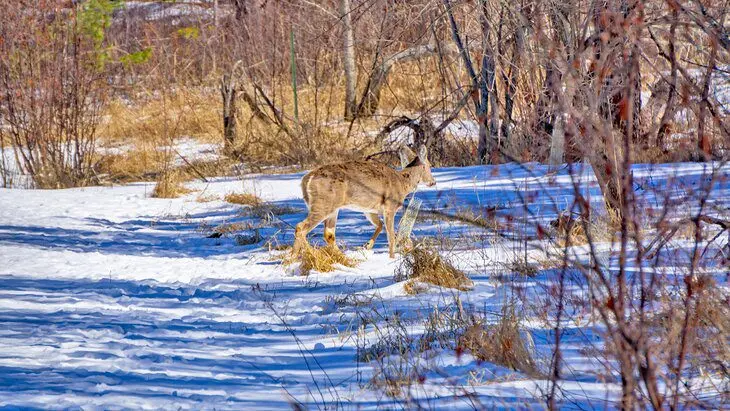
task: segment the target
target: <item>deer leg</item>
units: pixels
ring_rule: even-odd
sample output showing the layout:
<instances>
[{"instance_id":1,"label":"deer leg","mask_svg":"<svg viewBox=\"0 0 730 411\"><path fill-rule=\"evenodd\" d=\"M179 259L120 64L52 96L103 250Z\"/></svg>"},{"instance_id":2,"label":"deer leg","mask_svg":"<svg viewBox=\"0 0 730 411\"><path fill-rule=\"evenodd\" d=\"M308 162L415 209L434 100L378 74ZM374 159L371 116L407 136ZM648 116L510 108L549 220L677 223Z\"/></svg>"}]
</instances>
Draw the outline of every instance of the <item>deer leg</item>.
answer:
<instances>
[{"instance_id":1,"label":"deer leg","mask_svg":"<svg viewBox=\"0 0 730 411\"><path fill-rule=\"evenodd\" d=\"M395 243L396 239L394 226L395 212L394 210L388 210L385 214L385 226L388 239L389 257L394 259L395 255L394 251L395 247Z\"/></svg>"},{"instance_id":2,"label":"deer leg","mask_svg":"<svg viewBox=\"0 0 730 411\"><path fill-rule=\"evenodd\" d=\"M338 216L338 210L336 210L325 219L324 238L327 244L331 246L336 246L335 237L336 224Z\"/></svg>"},{"instance_id":3,"label":"deer leg","mask_svg":"<svg viewBox=\"0 0 730 411\"><path fill-rule=\"evenodd\" d=\"M367 218L375 227L375 231L373 235L369 241L365 245L366 250L372 249L377 238L382 231L383 227L383 223L378 214L374 213L365 213Z\"/></svg>"},{"instance_id":4,"label":"deer leg","mask_svg":"<svg viewBox=\"0 0 730 411\"><path fill-rule=\"evenodd\" d=\"M302 248L307 242L306 235L326 218L326 214L314 212L310 209L308 216L295 227L295 240L292 253L296 255L300 253Z\"/></svg>"}]
</instances>

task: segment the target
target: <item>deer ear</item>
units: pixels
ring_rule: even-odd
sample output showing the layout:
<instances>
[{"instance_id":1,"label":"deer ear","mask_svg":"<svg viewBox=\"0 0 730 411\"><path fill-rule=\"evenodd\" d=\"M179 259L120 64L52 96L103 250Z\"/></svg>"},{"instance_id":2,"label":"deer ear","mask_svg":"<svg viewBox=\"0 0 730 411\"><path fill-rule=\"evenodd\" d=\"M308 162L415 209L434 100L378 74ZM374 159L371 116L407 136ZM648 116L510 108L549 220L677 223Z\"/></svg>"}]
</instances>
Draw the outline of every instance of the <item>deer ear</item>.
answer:
<instances>
[{"instance_id":1,"label":"deer ear","mask_svg":"<svg viewBox=\"0 0 730 411\"><path fill-rule=\"evenodd\" d=\"M398 152L400 160L401 166L401 168L405 168L409 163L410 162L407 151L403 146Z\"/></svg>"},{"instance_id":2,"label":"deer ear","mask_svg":"<svg viewBox=\"0 0 730 411\"><path fill-rule=\"evenodd\" d=\"M426 162L427 160L427 147L424 145L419 146L418 155L419 159L423 162Z\"/></svg>"},{"instance_id":3,"label":"deer ear","mask_svg":"<svg viewBox=\"0 0 730 411\"><path fill-rule=\"evenodd\" d=\"M398 151L401 163L401 167L404 168L411 162L411 157L412 159L415 155L415 154L407 145L403 145Z\"/></svg>"}]
</instances>

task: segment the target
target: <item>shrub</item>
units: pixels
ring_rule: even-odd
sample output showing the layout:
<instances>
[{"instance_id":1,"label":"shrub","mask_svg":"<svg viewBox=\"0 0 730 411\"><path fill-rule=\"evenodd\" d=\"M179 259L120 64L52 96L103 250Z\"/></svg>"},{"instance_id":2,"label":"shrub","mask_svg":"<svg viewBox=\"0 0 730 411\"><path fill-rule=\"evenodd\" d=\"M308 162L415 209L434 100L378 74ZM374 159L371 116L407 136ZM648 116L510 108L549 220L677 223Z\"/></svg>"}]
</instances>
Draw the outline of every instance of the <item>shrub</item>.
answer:
<instances>
[{"instance_id":1,"label":"shrub","mask_svg":"<svg viewBox=\"0 0 730 411\"><path fill-rule=\"evenodd\" d=\"M107 0L74 3L75 11L63 16L57 14L58 2L44 2L30 8L22 2L7 2L0 20L0 99L0 116L7 127L0 127L0 139L7 139L12 147L21 172L31 176L37 188L63 188L87 185L94 182L93 166L97 129L108 94L105 78L111 75L105 62L108 58L104 39L106 30L111 23L111 16L116 4ZM48 16L57 16L49 21Z\"/></svg>"}]
</instances>

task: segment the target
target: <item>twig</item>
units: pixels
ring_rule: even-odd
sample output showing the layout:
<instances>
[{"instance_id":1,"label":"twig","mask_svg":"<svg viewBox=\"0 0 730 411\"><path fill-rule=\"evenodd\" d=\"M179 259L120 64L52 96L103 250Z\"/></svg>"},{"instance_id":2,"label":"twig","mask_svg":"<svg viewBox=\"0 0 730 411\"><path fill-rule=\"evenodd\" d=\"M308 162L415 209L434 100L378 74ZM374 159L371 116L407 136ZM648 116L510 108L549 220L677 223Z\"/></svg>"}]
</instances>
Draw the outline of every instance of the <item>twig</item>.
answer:
<instances>
[{"instance_id":1,"label":"twig","mask_svg":"<svg viewBox=\"0 0 730 411\"><path fill-rule=\"evenodd\" d=\"M209 181L202 172L200 172L196 166L191 163L183 156L173 147L171 147L174 152L195 172L204 182L209 183Z\"/></svg>"}]
</instances>

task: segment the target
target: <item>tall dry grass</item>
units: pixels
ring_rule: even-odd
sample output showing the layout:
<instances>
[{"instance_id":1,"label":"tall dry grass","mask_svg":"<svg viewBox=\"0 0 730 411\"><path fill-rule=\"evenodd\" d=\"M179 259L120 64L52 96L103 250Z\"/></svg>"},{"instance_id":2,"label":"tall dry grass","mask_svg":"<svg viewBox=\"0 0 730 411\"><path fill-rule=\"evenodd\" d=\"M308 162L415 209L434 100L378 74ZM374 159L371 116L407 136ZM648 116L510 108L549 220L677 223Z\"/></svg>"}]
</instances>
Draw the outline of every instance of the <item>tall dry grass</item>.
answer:
<instances>
[{"instance_id":1,"label":"tall dry grass","mask_svg":"<svg viewBox=\"0 0 730 411\"><path fill-rule=\"evenodd\" d=\"M448 113L450 105L461 96L457 93L444 95L446 84L437 74L438 61L434 57L395 66L388 77L388 87L383 88L378 114L359 118L352 122L343 121L344 103L344 85L337 77L321 83L308 81L297 88L299 121L294 118L294 90L286 76L271 79L263 89L276 108L276 115L244 78L241 87L257 102L254 108L240 94L237 103L238 141L234 151L238 156L235 160L253 168L270 166L297 165L309 166L350 159L358 159L384 150L384 142L377 134L392 119L405 114L414 118L425 115L437 122ZM220 94L215 85L173 88L163 96L156 90L129 91L127 98L114 100L106 109L99 133L101 145L107 147L120 147L125 153L100 155L97 160L99 173L110 175L113 180L126 181L158 176L168 158L158 150L173 138L187 137L205 143L222 143L223 125ZM438 142L442 155L434 159L434 165L470 165L476 147L475 140L458 138L446 132ZM469 113L465 111L460 118L468 119Z\"/></svg>"},{"instance_id":2,"label":"tall dry grass","mask_svg":"<svg viewBox=\"0 0 730 411\"><path fill-rule=\"evenodd\" d=\"M167 143L171 129L179 136L192 137L203 142L214 143L220 141L222 133L222 121L220 117L220 95L212 89L199 88L181 88L162 96L157 91L146 91L136 94L131 101L118 99L112 102L103 113L107 120L99 130L101 142L108 145L123 144L133 144L139 147L144 147L148 145L159 146Z\"/></svg>"}]
</instances>

